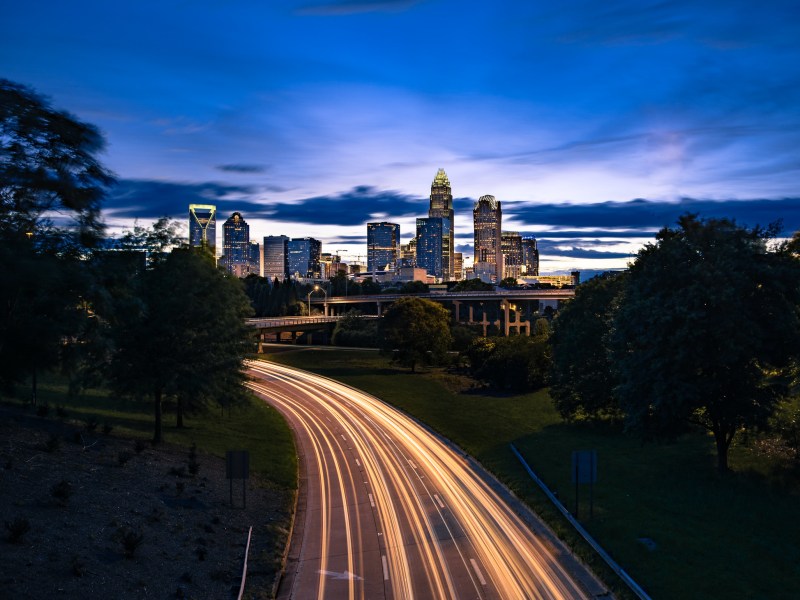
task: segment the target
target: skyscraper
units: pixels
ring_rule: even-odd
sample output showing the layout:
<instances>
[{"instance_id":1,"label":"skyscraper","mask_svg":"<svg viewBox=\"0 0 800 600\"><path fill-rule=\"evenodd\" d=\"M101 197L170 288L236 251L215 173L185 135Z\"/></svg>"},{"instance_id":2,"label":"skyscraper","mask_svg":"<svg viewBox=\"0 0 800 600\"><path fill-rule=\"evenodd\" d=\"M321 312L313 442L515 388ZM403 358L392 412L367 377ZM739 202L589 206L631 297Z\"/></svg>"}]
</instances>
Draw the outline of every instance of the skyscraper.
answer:
<instances>
[{"instance_id":1,"label":"skyscraper","mask_svg":"<svg viewBox=\"0 0 800 600\"><path fill-rule=\"evenodd\" d=\"M253 266L251 258L251 251L249 231L249 226L239 212L235 212L223 223L223 250L222 265L230 272L240 277L245 276L252 272L258 273L258 268Z\"/></svg>"},{"instance_id":2,"label":"skyscraper","mask_svg":"<svg viewBox=\"0 0 800 600\"><path fill-rule=\"evenodd\" d=\"M539 276L539 254L537 240L533 237L522 238L523 266L522 272L523 276Z\"/></svg>"},{"instance_id":3,"label":"skyscraper","mask_svg":"<svg viewBox=\"0 0 800 600\"><path fill-rule=\"evenodd\" d=\"M189 242L191 247L207 247L214 255L216 248L216 205L189 204Z\"/></svg>"},{"instance_id":4,"label":"skyscraper","mask_svg":"<svg viewBox=\"0 0 800 600\"><path fill-rule=\"evenodd\" d=\"M501 241L501 247L503 258L503 279L508 278L519 278L522 274L523 257L522 238L518 232L502 232Z\"/></svg>"},{"instance_id":5,"label":"skyscraper","mask_svg":"<svg viewBox=\"0 0 800 600\"><path fill-rule=\"evenodd\" d=\"M454 252L454 212L452 191L450 182L444 170L440 168L437 172L431 186L429 217L434 218L442 218L447 222L446 235L442 245L442 279L446 281L454 280L453 256Z\"/></svg>"},{"instance_id":6,"label":"skyscraper","mask_svg":"<svg viewBox=\"0 0 800 600\"><path fill-rule=\"evenodd\" d=\"M384 222L367 224L368 266L368 271L373 272L380 270L394 271L397 265L400 240L400 228L398 224Z\"/></svg>"},{"instance_id":7,"label":"skyscraper","mask_svg":"<svg viewBox=\"0 0 800 600\"><path fill-rule=\"evenodd\" d=\"M288 264L290 276L302 278L315 278L319 279L321 275L320 259L321 255L321 241L309 237L307 238L294 238L289 241L287 246L288 250Z\"/></svg>"},{"instance_id":8,"label":"skyscraper","mask_svg":"<svg viewBox=\"0 0 800 600\"><path fill-rule=\"evenodd\" d=\"M427 273L442 281L445 277L444 266L444 247L448 242L450 236L449 223L445 218L434 217L417 218L416 223L417 233L416 258L417 266L426 270Z\"/></svg>"},{"instance_id":9,"label":"skyscraper","mask_svg":"<svg viewBox=\"0 0 800 600\"><path fill-rule=\"evenodd\" d=\"M289 277L288 250L289 237L282 235L280 236L267 236L263 238L263 245L264 263L263 265L264 277L273 280L277 278L281 282Z\"/></svg>"},{"instance_id":10,"label":"skyscraper","mask_svg":"<svg viewBox=\"0 0 800 600\"><path fill-rule=\"evenodd\" d=\"M495 197L490 195L484 195L475 203L473 211L474 231L474 275L487 282L498 281L502 276L502 267L503 263L501 243L502 214L500 202L496 201Z\"/></svg>"}]
</instances>

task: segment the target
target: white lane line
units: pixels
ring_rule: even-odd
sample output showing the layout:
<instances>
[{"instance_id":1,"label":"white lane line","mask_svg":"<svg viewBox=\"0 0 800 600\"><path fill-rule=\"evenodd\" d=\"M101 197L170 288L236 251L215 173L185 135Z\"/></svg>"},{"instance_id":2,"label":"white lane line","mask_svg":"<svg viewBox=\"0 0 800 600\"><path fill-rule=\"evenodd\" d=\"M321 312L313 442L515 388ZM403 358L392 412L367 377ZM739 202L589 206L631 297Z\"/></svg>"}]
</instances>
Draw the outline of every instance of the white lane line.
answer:
<instances>
[{"instance_id":1,"label":"white lane line","mask_svg":"<svg viewBox=\"0 0 800 600\"><path fill-rule=\"evenodd\" d=\"M368 494L370 502L372 508L375 508L375 504L374 499L372 493Z\"/></svg>"},{"instance_id":2,"label":"white lane line","mask_svg":"<svg viewBox=\"0 0 800 600\"><path fill-rule=\"evenodd\" d=\"M382 555L382 561L384 580L388 580L389 578L388 566L387 559L385 555Z\"/></svg>"},{"instance_id":3,"label":"white lane line","mask_svg":"<svg viewBox=\"0 0 800 600\"><path fill-rule=\"evenodd\" d=\"M355 459L358 467L360 468L361 466L361 464L358 458Z\"/></svg>"},{"instance_id":4,"label":"white lane line","mask_svg":"<svg viewBox=\"0 0 800 600\"><path fill-rule=\"evenodd\" d=\"M438 494L434 494L434 497L439 506L444 509L445 507L444 503L443 503Z\"/></svg>"},{"instance_id":5,"label":"white lane line","mask_svg":"<svg viewBox=\"0 0 800 600\"><path fill-rule=\"evenodd\" d=\"M346 438L344 434L341 434L341 438L344 440L346 440Z\"/></svg>"},{"instance_id":6,"label":"white lane line","mask_svg":"<svg viewBox=\"0 0 800 600\"><path fill-rule=\"evenodd\" d=\"M470 561L475 572L482 586L486 586L486 581L475 559L473 557Z\"/></svg>"}]
</instances>

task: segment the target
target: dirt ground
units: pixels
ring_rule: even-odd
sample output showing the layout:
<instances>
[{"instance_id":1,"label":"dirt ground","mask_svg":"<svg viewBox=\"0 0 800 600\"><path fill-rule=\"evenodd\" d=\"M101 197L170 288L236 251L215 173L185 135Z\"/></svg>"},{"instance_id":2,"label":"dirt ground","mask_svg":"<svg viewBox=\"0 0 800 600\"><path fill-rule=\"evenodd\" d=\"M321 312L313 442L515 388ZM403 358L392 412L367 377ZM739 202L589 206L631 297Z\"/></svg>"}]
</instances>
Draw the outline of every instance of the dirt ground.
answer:
<instances>
[{"instance_id":1,"label":"dirt ground","mask_svg":"<svg viewBox=\"0 0 800 600\"><path fill-rule=\"evenodd\" d=\"M222 600L238 596L249 526L253 526L245 598L271 598L283 554L289 519L286 494L270 489L256 477L247 482L246 510L242 508L242 481L234 481L234 507L231 503L223 459L198 453L193 462L187 448L136 442L66 423L0 406L0 555L0 596L17 599L152 599L182 598Z\"/></svg>"}]
</instances>

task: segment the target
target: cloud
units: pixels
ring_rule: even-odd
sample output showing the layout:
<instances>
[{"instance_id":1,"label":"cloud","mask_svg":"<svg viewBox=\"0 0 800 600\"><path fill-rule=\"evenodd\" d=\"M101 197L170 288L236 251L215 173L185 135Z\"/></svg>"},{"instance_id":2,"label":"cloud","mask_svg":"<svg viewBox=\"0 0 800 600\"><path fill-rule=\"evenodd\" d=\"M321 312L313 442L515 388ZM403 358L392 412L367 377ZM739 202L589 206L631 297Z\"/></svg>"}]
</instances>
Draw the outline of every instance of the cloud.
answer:
<instances>
[{"instance_id":1,"label":"cloud","mask_svg":"<svg viewBox=\"0 0 800 600\"><path fill-rule=\"evenodd\" d=\"M297 10L295 14L309 16L337 16L357 14L377 12L395 12L407 10L421 1L419 0L341 0L336 2L329 2L322 4L313 4L302 7Z\"/></svg>"},{"instance_id":2,"label":"cloud","mask_svg":"<svg viewBox=\"0 0 800 600\"><path fill-rule=\"evenodd\" d=\"M240 173L245 174L253 174L264 173L267 169L267 167L263 165L247 164L228 164L224 165L219 165L214 168L224 172Z\"/></svg>"}]
</instances>

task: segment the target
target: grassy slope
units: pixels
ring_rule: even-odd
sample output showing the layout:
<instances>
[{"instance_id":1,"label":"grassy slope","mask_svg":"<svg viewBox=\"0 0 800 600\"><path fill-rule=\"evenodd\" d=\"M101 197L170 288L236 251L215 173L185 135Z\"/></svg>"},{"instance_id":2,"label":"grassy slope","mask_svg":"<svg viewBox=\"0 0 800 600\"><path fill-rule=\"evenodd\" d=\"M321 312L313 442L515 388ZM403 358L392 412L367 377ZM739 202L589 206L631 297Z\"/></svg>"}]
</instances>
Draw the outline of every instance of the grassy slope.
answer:
<instances>
[{"instance_id":1,"label":"grassy slope","mask_svg":"<svg viewBox=\"0 0 800 600\"><path fill-rule=\"evenodd\" d=\"M296 455L290 429L277 411L253 397L248 404L234 407L222 415L219 410L185 417L185 429L174 428L174 414L164 413L164 442L188 446L194 443L204 452L224 457L226 450L250 450L250 470L260 473L269 484L283 490L293 490L296 486ZM44 378L39 387L39 404L50 404L52 417L56 406L63 406L67 412L67 419L84 422L92 418L99 423L98 430L106 423L113 426L113 433L148 440L152 438L153 425L152 402L117 398L105 390L89 390L73 400L66 399L65 385L57 378ZM25 397L21 387L17 392L20 398Z\"/></svg>"},{"instance_id":2,"label":"grassy slope","mask_svg":"<svg viewBox=\"0 0 800 600\"><path fill-rule=\"evenodd\" d=\"M588 521L588 488L582 487L581 519L592 534L654 598L794 598L800 583L800 526L796 525L800 507L800 496L773 489L752 471L721 478L716 473L712 440L698 435L670 445L644 445L609 428L586 425L565 425L554 411L546 392L504 397L452 392L438 374L410 374L388 367L376 354L310 350L281 354L273 359L332 377L376 395L414 415L449 437L487 466L539 512L568 542L576 539L569 527L532 483L507 447L513 441L536 471L571 509L574 502L574 487L570 482L571 450L594 449L598 452L598 483L595 488L594 519ZM733 470L753 467L754 459L750 452L742 448L734 449L731 459ZM650 551L636 539L645 537L654 540L657 549Z\"/></svg>"}]
</instances>

